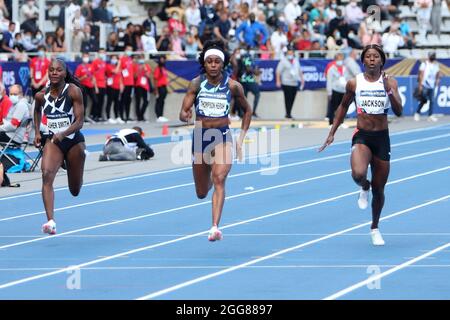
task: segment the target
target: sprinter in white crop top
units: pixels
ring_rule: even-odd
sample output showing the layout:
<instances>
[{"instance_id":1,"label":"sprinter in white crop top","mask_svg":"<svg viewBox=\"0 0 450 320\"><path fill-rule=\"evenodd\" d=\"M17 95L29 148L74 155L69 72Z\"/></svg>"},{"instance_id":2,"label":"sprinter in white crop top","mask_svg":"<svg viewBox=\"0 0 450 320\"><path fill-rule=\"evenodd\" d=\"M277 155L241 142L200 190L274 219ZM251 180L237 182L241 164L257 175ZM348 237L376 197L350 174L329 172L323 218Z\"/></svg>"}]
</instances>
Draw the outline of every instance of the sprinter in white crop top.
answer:
<instances>
[{"instance_id":1,"label":"sprinter in white crop top","mask_svg":"<svg viewBox=\"0 0 450 320\"><path fill-rule=\"evenodd\" d=\"M372 189L372 216L371 235L373 245L384 245L384 241L378 229L378 225L384 203L384 188L387 182L390 166L390 144L387 115L390 107L396 116L401 116L403 108L396 80L385 73L383 69L386 57L381 47L377 45L368 45L363 49L361 58L365 71L347 82L345 94L337 110L333 125L324 144L319 150L320 152L333 142L335 132L344 119L350 104L354 101L357 107L357 127L353 136L351 158L352 178L361 188L358 200L358 207L365 210L369 205L369 190ZM367 181L367 172L370 164L372 172L372 181Z\"/></svg>"}]
</instances>

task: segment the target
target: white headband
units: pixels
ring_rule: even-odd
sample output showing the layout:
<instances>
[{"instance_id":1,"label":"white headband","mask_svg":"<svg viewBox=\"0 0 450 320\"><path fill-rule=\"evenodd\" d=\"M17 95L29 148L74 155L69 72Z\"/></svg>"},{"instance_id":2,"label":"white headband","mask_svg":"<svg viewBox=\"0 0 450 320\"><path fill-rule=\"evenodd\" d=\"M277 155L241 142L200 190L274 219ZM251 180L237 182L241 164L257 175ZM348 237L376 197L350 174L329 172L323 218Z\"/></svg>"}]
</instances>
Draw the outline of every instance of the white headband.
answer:
<instances>
[{"instance_id":1,"label":"white headband","mask_svg":"<svg viewBox=\"0 0 450 320\"><path fill-rule=\"evenodd\" d=\"M217 49L210 49L205 52L204 59L206 60L207 57L213 55L218 56L223 62L225 59L225 57L223 52Z\"/></svg>"}]
</instances>

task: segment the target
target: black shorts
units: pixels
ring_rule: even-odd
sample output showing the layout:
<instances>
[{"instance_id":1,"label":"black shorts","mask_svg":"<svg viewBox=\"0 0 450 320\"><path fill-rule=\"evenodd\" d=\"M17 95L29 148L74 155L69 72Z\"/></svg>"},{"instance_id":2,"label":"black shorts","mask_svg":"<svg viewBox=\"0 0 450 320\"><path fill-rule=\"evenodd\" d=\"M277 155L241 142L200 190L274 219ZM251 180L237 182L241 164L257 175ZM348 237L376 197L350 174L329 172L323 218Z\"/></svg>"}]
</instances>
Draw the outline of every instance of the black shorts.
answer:
<instances>
[{"instance_id":1,"label":"black shorts","mask_svg":"<svg viewBox=\"0 0 450 320\"><path fill-rule=\"evenodd\" d=\"M371 151L373 156L375 156L381 160L386 161L390 161L390 156L391 152L390 145L389 129L378 131L368 131L360 129L356 129L356 131L352 139L352 147L356 144L363 144L367 146Z\"/></svg>"},{"instance_id":2,"label":"black shorts","mask_svg":"<svg viewBox=\"0 0 450 320\"><path fill-rule=\"evenodd\" d=\"M216 145L229 142L232 143L232 136L230 128L227 126L223 127L217 128L194 128L192 136L192 153L203 153L212 151Z\"/></svg>"},{"instance_id":3,"label":"black shorts","mask_svg":"<svg viewBox=\"0 0 450 320\"><path fill-rule=\"evenodd\" d=\"M77 131L72 139L67 138L67 137L62 140L61 142L55 143L59 148L65 156L66 156L69 150L78 143L85 142L85 139L83 135L80 131ZM48 134L43 135L43 145L45 145L45 143L50 141L53 135L52 133Z\"/></svg>"}]
</instances>

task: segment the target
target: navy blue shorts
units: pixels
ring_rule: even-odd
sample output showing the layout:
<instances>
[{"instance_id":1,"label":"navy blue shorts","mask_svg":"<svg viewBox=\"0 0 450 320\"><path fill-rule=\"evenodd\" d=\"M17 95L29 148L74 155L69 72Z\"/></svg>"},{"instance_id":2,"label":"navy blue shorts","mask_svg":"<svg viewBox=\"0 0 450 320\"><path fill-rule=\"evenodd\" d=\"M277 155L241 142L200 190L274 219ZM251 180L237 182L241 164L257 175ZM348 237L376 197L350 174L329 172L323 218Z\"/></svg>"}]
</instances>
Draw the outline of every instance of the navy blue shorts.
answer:
<instances>
[{"instance_id":1,"label":"navy blue shorts","mask_svg":"<svg viewBox=\"0 0 450 320\"><path fill-rule=\"evenodd\" d=\"M203 153L207 152L211 153L217 145L229 142L232 143L233 140L230 128L227 125L226 127L214 128L194 128L192 136L192 153Z\"/></svg>"},{"instance_id":2,"label":"navy blue shorts","mask_svg":"<svg viewBox=\"0 0 450 320\"><path fill-rule=\"evenodd\" d=\"M83 135L80 131L77 131L72 139L66 138L64 138L61 142L55 143L59 148L65 156L66 156L69 150L78 143L85 142L85 139ZM44 145L46 142L50 142L50 141L53 135L52 133L44 135L43 136L43 140L45 139Z\"/></svg>"},{"instance_id":3,"label":"navy blue shorts","mask_svg":"<svg viewBox=\"0 0 450 320\"><path fill-rule=\"evenodd\" d=\"M358 128L353 137L352 142L352 146L356 144L363 144L367 146L371 151L373 156L375 156L381 160L386 161L390 161L390 153L391 153L389 132L388 129L379 131L366 131Z\"/></svg>"}]
</instances>

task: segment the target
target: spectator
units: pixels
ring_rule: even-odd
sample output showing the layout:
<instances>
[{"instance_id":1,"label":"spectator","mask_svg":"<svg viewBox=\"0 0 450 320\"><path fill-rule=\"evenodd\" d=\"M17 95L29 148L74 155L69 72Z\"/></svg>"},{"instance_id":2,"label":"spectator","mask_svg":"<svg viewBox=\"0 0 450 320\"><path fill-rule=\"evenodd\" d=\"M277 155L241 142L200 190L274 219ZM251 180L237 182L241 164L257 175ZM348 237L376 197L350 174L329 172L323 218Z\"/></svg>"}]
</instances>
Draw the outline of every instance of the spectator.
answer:
<instances>
[{"instance_id":1,"label":"spectator","mask_svg":"<svg viewBox=\"0 0 450 320\"><path fill-rule=\"evenodd\" d=\"M9 97L11 104L8 111L3 110L3 114L7 115L3 118L3 122L0 126L0 142L7 143L13 136L14 138L13 142L19 145L23 142L26 130L26 128L20 126L23 121L30 117L30 107L26 99L23 95L23 91L21 86L16 84L9 88Z\"/></svg>"},{"instance_id":2,"label":"spectator","mask_svg":"<svg viewBox=\"0 0 450 320\"><path fill-rule=\"evenodd\" d=\"M400 12L396 6L392 5L392 0L376 0L376 3L380 9L381 13L381 20L391 20L400 13Z\"/></svg>"},{"instance_id":3,"label":"spectator","mask_svg":"<svg viewBox=\"0 0 450 320\"><path fill-rule=\"evenodd\" d=\"M348 78L351 79L356 77L356 75L362 72L361 68L357 61L358 61L358 51L354 49L352 49L349 54L349 55L344 61L344 66L346 67L347 71L349 74Z\"/></svg>"},{"instance_id":4,"label":"spectator","mask_svg":"<svg viewBox=\"0 0 450 320\"><path fill-rule=\"evenodd\" d=\"M144 29L145 30L149 30L151 36L155 39L157 39L157 27L155 21L153 20L154 16L154 8L149 8L148 11L148 18L144 21L142 25Z\"/></svg>"},{"instance_id":5,"label":"spectator","mask_svg":"<svg viewBox=\"0 0 450 320\"><path fill-rule=\"evenodd\" d=\"M288 41L286 33L284 24L280 22L278 22L276 31L271 35L270 41L274 54L273 59L280 60L284 54L283 53L286 48L288 44Z\"/></svg>"},{"instance_id":6,"label":"spectator","mask_svg":"<svg viewBox=\"0 0 450 320\"><path fill-rule=\"evenodd\" d=\"M158 60L158 64L154 71L154 79L158 92L158 94L155 105L155 109L157 120L157 122L165 122L170 121L163 116L164 112L165 99L167 95L167 87L169 82L167 69L165 68L165 64L166 60L165 56L160 56Z\"/></svg>"},{"instance_id":7,"label":"spectator","mask_svg":"<svg viewBox=\"0 0 450 320\"><path fill-rule=\"evenodd\" d=\"M99 21L105 23L111 23L112 21L112 13L107 9L108 1L109 0L101 0L100 4L97 8L93 9L92 17L92 21L95 22Z\"/></svg>"},{"instance_id":8,"label":"spectator","mask_svg":"<svg viewBox=\"0 0 450 320\"><path fill-rule=\"evenodd\" d=\"M431 15L430 19L431 19L432 30L432 34L436 34L436 35L440 36L441 32L442 16L441 18L442 9L442 5L441 7L442 0L433 0Z\"/></svg>"},{"instance_id":9,"label":"spectator","mask_svg":"<svg viewBox=\"0 0 450 320\"><path fill-rule=\"evenodd\" d=\"M84 38L81 45L81 51L84 52L97 52L99 49L99 41L98 36L92 33L92 29L90 25L86 24L84 27Z\"/></svg>"},{"instance_id":10,"label":"spectator","mask_svg":"<svg viewBox=\"0 0 450 320\"><path fill-rule=\"evenodd\" d=\"M135 30L134 26L131 22L126 25L126 29L123 35L123 37L119 40L123 42L123 46L125 47L127 46L131 46L134 52L137 48L136 41L134 35L134 30ZM120 38L120 33L119 36Z\"/></svg>"},{"instance_id":11,"label":"spectator","mask_svg":"<svg viewBox=\"0 0 450 320\"><path fill-rule=\"evenodd\" d=\"M156 91L156 86L155 86L151 68L149 64L146 63L144 55L139 55L136 66L136 71L135 94L135 108L138 121L146 121L145 117L145 113L148 105L148 96L152 88ZM140 104L142 100L142 105Z\"/></svg>"},{"instance_id":12,"label":"spectator","mask_svg":"<svg viewBox=\"0 0 450 320\"><path fill-rule=\"evenodd\" d=\"M228 14L227 11L224 11L220 12L220 19L215 22L214 31L215 36L222 41L227 45L228 44L229 36L229 31L231 28L231 23L228 18Z\"/></svg>"},{"instance_id":13,"label":"spectator","mask_svg":"<svg viewBox=\"0 0 450 320\"><path fill-rule=\"evenodd\" d=\"M162 30L162 33L157 42L156 46L158 50L164 52L171 51L170 31L169 30L168 26L164 26Z\"/></svg>"},{"instance_id":14,"label":"spectator","mask_svg":"<svg viewBox=\"0 0 450 320\"><path fill-rule=\"evenodd\" d=\"M168 15L168 11L170 16L170 10L167 10L167 9L175 7L177 8L181 7L181 0L165 0L165 3L161 11L157 14L161 21L167 21L169 16Z\"/></svg>"},{"instance_id":15,"label":"spectator","mask_svg":"<svg viewBox=\"0 0 450 320\"><path fill-rule=\"evenodd\" d=\"M311 45L311 53L309 53L309 58L325 58L325 53L324 53L320 51L324 50L323 46L322 48L319 41L315 40L314 40Z\"/></svg>"},{"instance_id":16,"label":"spectator","mask_svg":"<svg viewBox=\"0 0 450 320\"><path fill-rule=\"evenodd\" d=\"M350 78L347 69L344 65L344 55L341 53L337 53L335 56L335 63L329 69L327 73L327 94L329 98L329 108L327 114L328 121L330 126L333 124L335 113L344 96L346 89L346 83Z\"/></svg>"},{"instance_id":17,"label":"spectator","mask_svg":"<svg viewBox=\"0 0 450 320\"><path fill-rule=\"evenodd\" d=\"M9 26L7 31L3 32L3 36L1 42L1 51L4 52L9 53L13 53L17 52L14 50L15 30L16 24L13 22L9 22Z\"/></svg>"},{"instance_id":18,"label":"spectator","mask_svg":"<svg viewBox=\"0 0 450 320\"><path fill-rule=\"evenodd\" d=\"M50 34L47 34L46 36L45 43L46 51L49 52L53 52L54 42L55 44L55 39L54 35Z\"/></svg>"},{"instance_id":19,"label":"spectator","mask_svg":"<svg viewBox=\"0 0 450 320\"><path fill-rule=\"evenodd\" d=\"M338 29L343 38L346 38L348 33L348 25L345 19L344 18L342 10L338 7L336 10L336 17L330 20L328 27L328 35L330 35L334 34L335 30Z\"/></svg>"},{"instance_id":20,"label":"spectator","mask_svg":"<svg viewBox=\"0 0 450 320\"><path fill-rule=\"evenodd\" d=\"M382 39L383 49L388 56L392 58L398 56L398 48L403 46L404 44L403 38L400 33L398 29L399 28L399 24L397 23L393 23L390 28L389 32L383 34Z\"/></svg>"},{"instance_id":21,"label":"spectator","mask_svg":"<svg viewBox=\"0 0 450 320\"><path fill-rule=\"evenodd\" d=\"M186 59L184 51L182 38L180 36L177 30L174 30L174 31L170 38L171 40L171 45L173 53L171 56L171 60L184 60Z\"/></svg>"},{"instance_id":22,"label":"spectator","mask_svg":"<svg viewBox=\"0 0 450 320\"><path fill-rule=\"evenodd\" d=\"M125 123L123 113L123 107L120 103L120 95L123 90L122 76L120 71L117 66L118 66L118 56L114 54L110 58L110 62L106 65L107 88L107 93L106 116L109 124L121 124ZM111 107L114 102L114 118L111 117Z\"/></svg>"},{"instance_id":23,"label":"spectator","mask_svg":"<svg viewBox=\"0 0 450 320\"><path fill-rule=\"evenodd\" d=\"M11 107L12 103L8 96L6 95L6 91L4 86L3 83L0 83L0 125L4 124L3 123L3 119L6 118Z\"/></svg>"},{"instance_id":24,"label":"spectator","mask_svg":"<svg viewBox=\"0 0 450 320\"><path fill-rule=\"evenodd\" d=\"M66 49L64 32L64 28L62 27L58 27L55 32L55 42L54 40L52 51L55 52L64 52L68 51Z\"/></svg>"},{"instance_id":25,"label":"spectator","mask_svg":"<svg viewBox=\"0 0 450 320\"><path fill-rule=\"evenodd\" d=\"M40 46L45 45L45 42L43 34L41 30L39 29L38 29L34 36L33 40L32 38L32 43L37 46L36 47Z\"/></svg>"},{"instance_id":26,"label":"spectator","mask_svg":"<svg viewBox=\"0 0 450 320\"><path fill-rule=\"evenodd\" d=\"M27 0L25 4L21 6L20 11L20 15L21 29L26 30L24 31L29 31L34 34L37 30L37 26L36 22L39 16L39 9L35 5L35 1L33 0Z\"/></svg>"},{"instance_id":27,"label":"spectator","mask_svg":"<svg viewBox=\"0 0 450 320\"><path fill-rule=\"evenodd\" d=\"M175 30L178 31L179 34L182 38L186 32L186 28L183 22L182 21L182 16L180 10L173 10L171 17L168 20L169 31L172 35Z\"/></svg>"},{"instance_id":28,"label":"spectator","mask_svg":"<svg viewBox=\"0 0 450 320\"><path fill-rule=\"evenodd\" d=\"M297 0L289 0L284 9L284 15L286 19L287 24L290 25L294 23L295 23L295 19L302 14L302 10L299 4L298 5L299 1Z\"/></svg>"},{"instance_id":29,"label":"spectator","mask_svg":"<svg viewBox=\"0 0 450 320\"><path fill-rule=\"evenodd\" d=\"M236 36L238 40L244 43L251 48L258 48L260 43L265 44L268 38L268 34L266 28L260 23L255 20L255 14L251 13L249 16L249 20L242 23L238 28L236 32ZM240 36L243 32L243 37Z\"/></svg>"},{"instance_id":30,"label":"spectator","mask_svg":"<svg viewBox=\"0 0 450 320\"><path fill-rule=\"evenodd\" d=\"M30 30L25 30L24 33L21 44L26 52L36 52L37 50L37 46L34 44L33 43L32 38L33 40L32 33Z\"/></svg>"},{"instance_id":31,"label":"spectator","mask_svg":"<svg viewBox=\"0 0 450 320\"><path fill-rule=\"evenodd\" d=\"M203 31L207 25L213 26L214 24L218 19L215 9L212 3L212 0L203 0L203 4L200 8L201 18L202 21L200 25L199 32L200 36L204 35L203 34Z\"/></svg>"},{"instance_id":32,"label":"spectator","mask_svg":"<svg viewBox=\"0 0 450 320\"><path fill-rule=\"evenodd\" d=\"M199 26L202 20L201 19L201 13L196 0L190 0L190 3L188 8L186 9L185 14L186 18L187 28L189 28L192 26L200 27Z\"/></svg>"},{"instance_id":33,"label":"spectator","mask_svg":"<svg viewBox=\"0 0 450 320\"><path fill-rule=\"evenodd\" d=\"M118 68L122 74L122 80L124 88L122 94L121 99L121 103L124 109L125 115L125 121L135 121L130 118L130 109L132 98L132 92L134 87L135 75L135 67L134 62L132 57L133 55L132 45L127 45L125 49L125 53L120 59Z\"/></svg>"},{"instance_id":34,"label":"spectator","mask_svg":"<svg viewBox=\"0 0 450 320\"><path fill-rule=\"evenodd\" d=\"M304 86L304 78L299 61L295 58L293 49L290 47L286 53L286 56L281 59L276 69L276 86L282 88L284 96L286 113L285 118L292 119L292 109L298 89L298 82L301 81L301 91Z\"/></svg>"},{"instance_id":35,"label":"spectator","mask_svg":"<svg viewBox=\"0 0 450 320\"><path fill-rule=\"evenodd\" d=\"M415 46L415 39L410 27L407 21L397 17L394 21L396 21L400 23L400 25L399 29L402 36L403 37L406 48L411 49Z\"/></svg>"},{"instance_id":36,"label":"spectator","mask_svg":"<svg viewBox=\"0 0 450 320\"><path fill-rule=\"evenodd\" d=\"M357 5L357 1L355 0L351 0L349 4L345 7L345 18L347 23L349 27L349 29L353 29L356 33L357 32L362 21L364 20L365 16L361 8Z\"/></svg>"},{"instance_id":37,"label":"spectator","mask_svg":"<svg viewBox=\"0 0 450 320\"><path fill-rule=\"evenodd\" d=\"M78 78L80 82L83 87L82 94L83 92L83 98L85 109L86 121L93 123L98 122L98 104L97 97L98 89L96 79L94 76L94 72L92 64L90 62L90 56L88 52L84 52L82 55L82 63L78 65L75 71L74 76ZM87 96L89 96L91 103L91 109L90 116L87 115L87 111L88 105L87 101Z\"/></svg>"},{"instance_id":38,"label":"spectator","mask_svg":"<svg viewBox=\"0 0 450 320\"><path fill-rule=\"evenodd\" d=\"M136 50L134 51L143 51L142 36L144 33L143 27L140 25L135 25L134 30L134 37L136 45Z\"/></svg>"},{"instance_id":39,"label":"spectator","mask_svg":"<svg viewBox=\"0 0 450 320\"><path fill-rule=\"evenodd\" d=\"M202 36L201 35L200 40L202 44L203 46L207 41L212 40L215 38L213 31L213 29L212 25L206 25Z\"/></svg>"},{"instance_id":40,"label":"spectator","mask_svg":"<svg viewBox=\"0 0 450 320\"><path fill-rule=\"evenodd\" d=\"M334 33L327 38L327 47L329 51L328 54L333 56L335 55L335 51L339 51L346 47L347 45L346 39L342 38L340 31L337 29L335 29Z\"/></svg>"},{"instance_id":41,"label":"spectator","mask_svg":"<svg viewBox=\"0 0 450 320\"><path fill-rule=\"evenodd\" d=\"M143 51L147 53L156 53L157 51L156 42L155 38L154 38L149 25L146 26L145 32L142 36L141 38Z\"/></svg>"},{"instance_id":42,"label":"spectator","mask_svg":"<svg viewBox=\"0 0 450 320\"><path fill-rule=\"evenodd\" d=\"M103 108L105 100L106 90L106 85L107 87L106 80L106 53L104 48L99 48L97 58L92 61L92 71L95 78L96 84L98 89L96 99L97 97L97 106L96 111L94 115L94 120L98 122L100 121L104 121L103 116Z\"/></svg>"},{"instance_id":43,"label":"spectator","mask_svg":"<svg viewBox=\"0 0 450 320\"><path fill-rule=\"evenodd\" d=\"M433 0L415 0L414 6L417 8L417 17L419 28L419 32L418 32L421 39L424 39L426 35L430 22Z\"/></svg>"},{"instance_id":44,"label":"spectator","mask_svg":"<svg viewBox=\"0 0 450 320\"><path fill-rule=\"evenodd\" d=\"M40 91L44 88L48 80L48 69L50 64L50 60L46 56L46 46L38 46L38 56L31 59L29 64L30 70L32 97L34 98L35 94Z\"/></svg>"},{"instance_id":45,"label":"spectator","mask_svg":"<svg viewBox=\"0 0 450 320\"><path fill-rule=\"evenodd\" d=\"M198 52L203 48L202 44L200 41L196 27L191 27L191 31L187 33L185 46L186 56L189 59L196 59L197 57Z\"/></svg>"},{"instance_id":46,"label":"spectator","mask_svg":"<svg viewBox=\"0 0 450 320\"><path fill-rule=\"evenodd\" d=\"M6 18L8 18L10 16L9 13L10 12L4 0L0 0L0 16Z\"/></svg>"},{"instance_id":47,"label":"spectator","mask_svg":"<svg viewBox=\"0 0 450 320\"><path fill-rule=\"evenodd\" d=\"M106 50L109 52L116 52L121 51L119 44L119 38L117 33L115 32L111 32L108 37Z\"/></svg>"},{"instance_id":48,"label":"spectator","mask_svg":"<svg viewBox=\"0 0 450 320\"><path fill-rule=\"evenodd\" d=\"M419 68L418 85L418 94L421 98L416 112L414 116L414 120L419 121L420 119L420 113L422 108L428 100L429 104L428 115L428 120L435 122L439 120L433 115L434 99L435 99L434 95L435 89L439 87L441 75L439 64L436 60L436 56L434 52L430 52L429 55L428 60L422 62Z\"/></svg>"},{"instance_id":49,"label":"spectator","mask_svg":"<svg viewBox=\"0 0 450 320\"><path fill-rule=\"evenodd\" d=\"M296 50L300 50L301 51L306 50L310 50L312 44L310 32L306 29L304 29L301 34L297 39L294 39L294 45Z\"/></svg>"}]
</instances>

